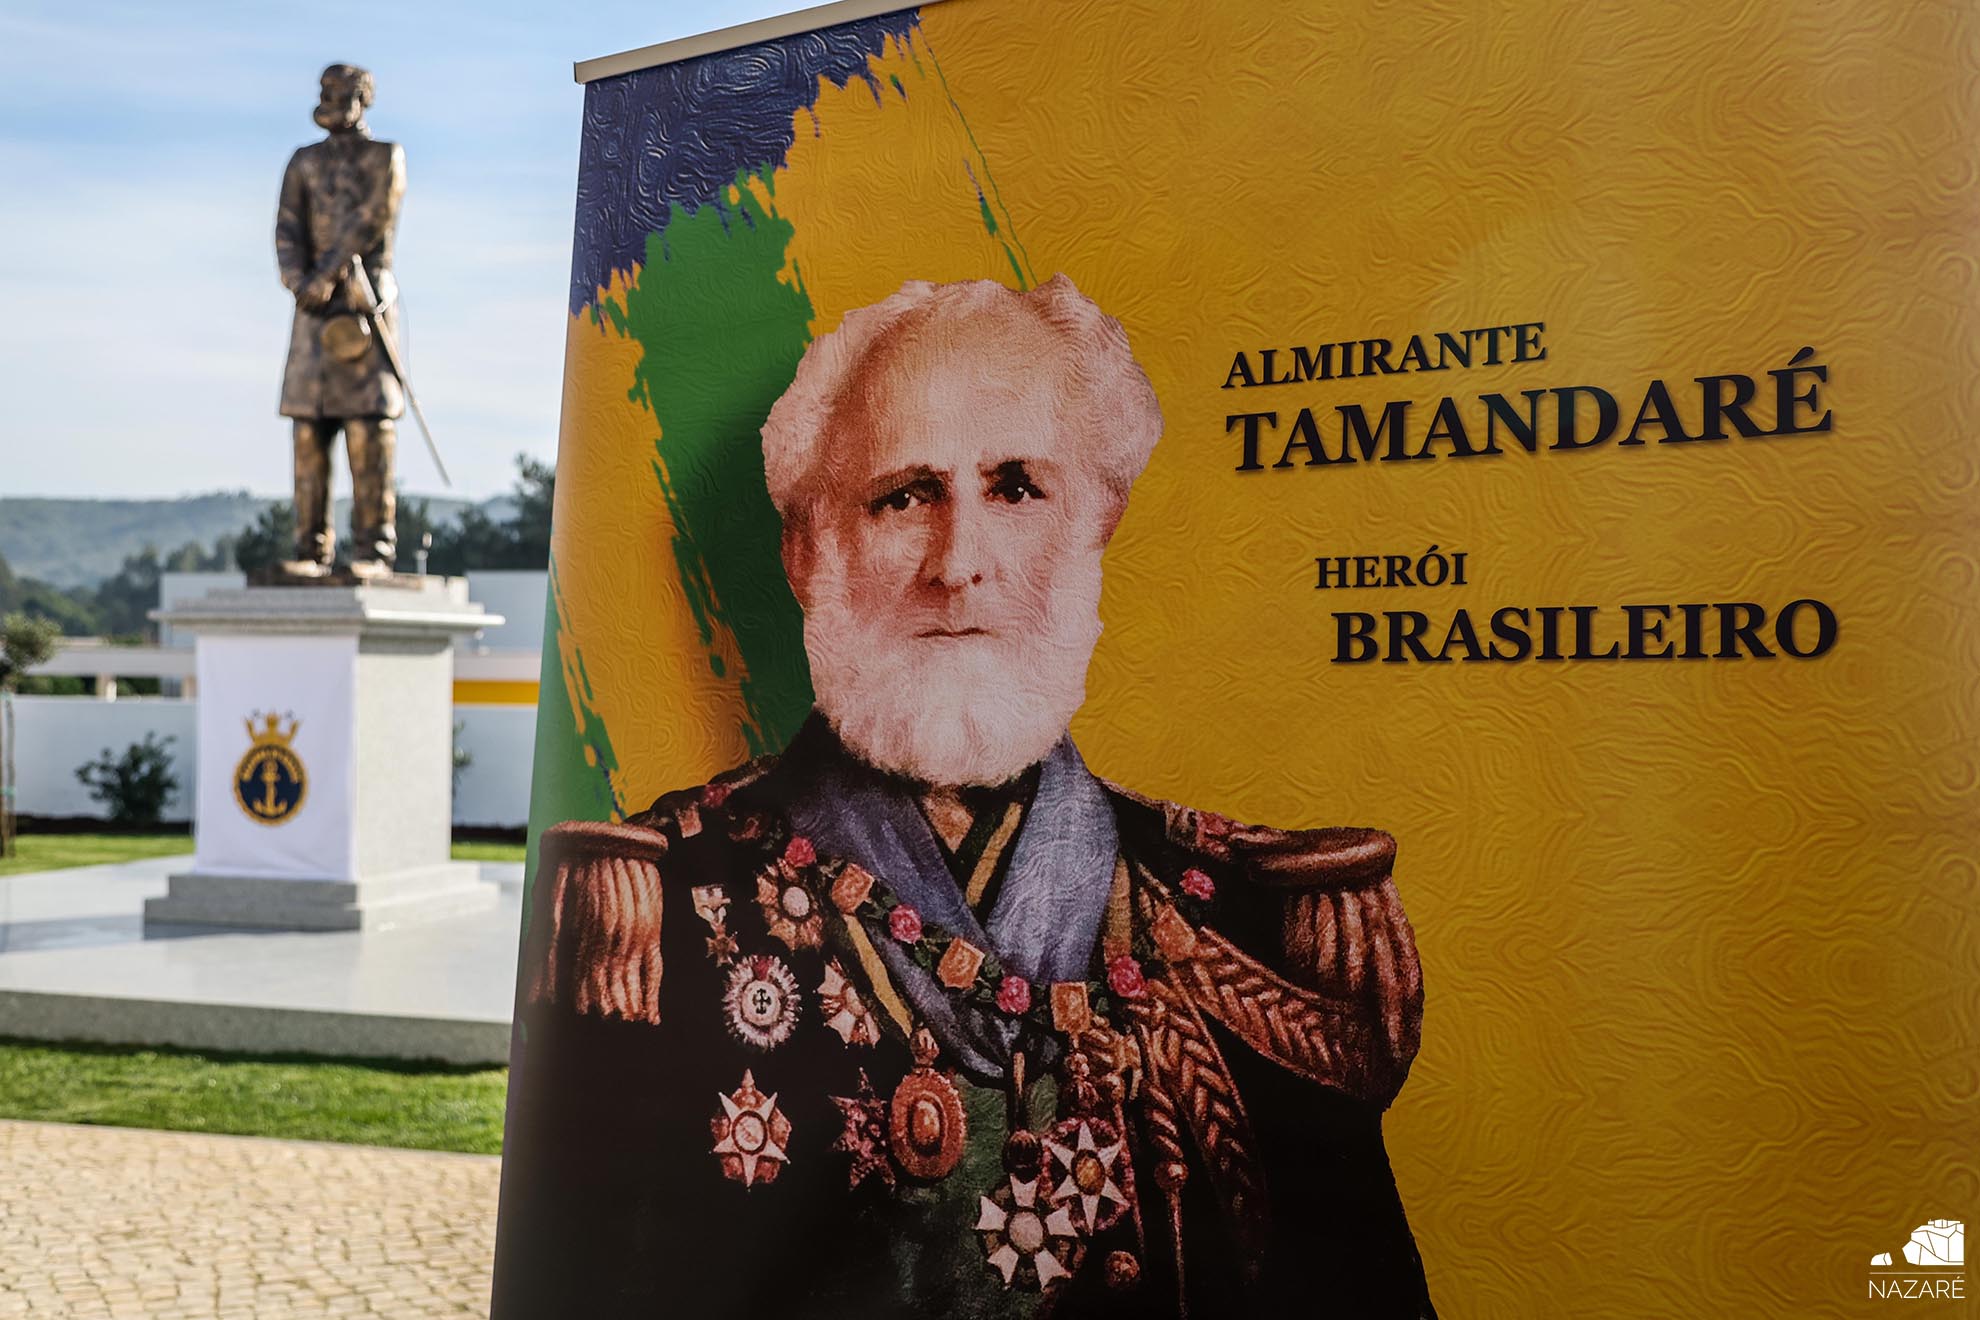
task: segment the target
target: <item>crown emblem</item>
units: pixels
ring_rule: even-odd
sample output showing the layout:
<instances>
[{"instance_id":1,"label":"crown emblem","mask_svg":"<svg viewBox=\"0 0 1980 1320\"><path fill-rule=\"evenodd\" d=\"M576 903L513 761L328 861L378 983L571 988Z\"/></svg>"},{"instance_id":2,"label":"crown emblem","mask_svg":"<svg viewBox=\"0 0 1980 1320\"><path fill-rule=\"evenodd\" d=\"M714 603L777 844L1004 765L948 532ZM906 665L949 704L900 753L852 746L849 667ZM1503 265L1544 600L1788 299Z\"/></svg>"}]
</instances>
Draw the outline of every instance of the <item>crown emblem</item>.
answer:
<instances>
[{"instance_id":1,"label":"crown emblem","mask_svg":"<svg viewBox=\"0 0 1980 1320\"><path fill-rule=\"evenodd\" d=\"M300 723L291 713L255 712L243 722L252 743L235 768L233 789L236 800L250 818L262 824L277 825L292 817L301 807L307 792L307 775L302 761L291 745Z\"/></svg>"},{"instance_id":2,"label":"crown emblem","mask_svg":"<svg viewBox=\"0 0 1980 1320\"><path fill-rule=\"evenodd\" d=\"M245 721L250 739L255 747L289 747L301 723L288 712L283 712L287 717L287 726L283 727L283 717L271 712L261 712L257 711Z\"/></svg>"}]
</instances>

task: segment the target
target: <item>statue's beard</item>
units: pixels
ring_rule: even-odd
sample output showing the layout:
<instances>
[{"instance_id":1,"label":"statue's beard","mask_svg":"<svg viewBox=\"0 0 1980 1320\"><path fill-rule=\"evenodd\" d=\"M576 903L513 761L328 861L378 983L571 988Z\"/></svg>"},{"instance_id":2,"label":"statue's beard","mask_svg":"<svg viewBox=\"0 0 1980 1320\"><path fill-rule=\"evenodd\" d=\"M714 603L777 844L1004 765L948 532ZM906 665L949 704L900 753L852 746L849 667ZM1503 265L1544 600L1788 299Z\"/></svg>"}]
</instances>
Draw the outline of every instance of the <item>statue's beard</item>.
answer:
<instances>
[{"instance_id":1,"label":"statue's beard","mask_svg":"<svg viewBox=\"0 0 1980 1320\"><path fill-rule=\"evenodd\" d=\"M354 112L342 105L320 105L312 113L312 119L320 127L330 132L353 131L363 123L362 111Z\"/></svg>"},{"instance_id":2,"label":"statue's beard","mask_svg":"<svg viewBox=\"0 0 1980 1320\"><path fill-rule=\"evenodd\" d=\"M817 704L850 751L884 771L940 787L1003 784L1043 758L1059 740L1084 699L1086 670L1099 635L1100 557L1097 549L1061 572L1042 618L978 617L968 622L995 630L988 636L936 639L917 637L918 623L903 611L885 612L857 608L848 593L844 560L829 538L821 538L805 621L805 642Z\"/></svg>"}]
</instances>

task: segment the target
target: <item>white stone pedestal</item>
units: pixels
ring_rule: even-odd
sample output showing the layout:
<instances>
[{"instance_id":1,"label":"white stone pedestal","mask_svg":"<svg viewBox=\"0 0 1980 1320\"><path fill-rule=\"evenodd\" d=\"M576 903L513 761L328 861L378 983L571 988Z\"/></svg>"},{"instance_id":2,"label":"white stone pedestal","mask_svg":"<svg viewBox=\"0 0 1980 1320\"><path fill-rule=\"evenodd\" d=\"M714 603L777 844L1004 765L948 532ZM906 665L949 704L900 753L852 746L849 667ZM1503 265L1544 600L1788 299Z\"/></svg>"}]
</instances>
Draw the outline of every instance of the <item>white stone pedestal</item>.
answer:
<instances>
[{"instance_id":1,"label":"white stone pedestal","mask_svg":"<svg viewBox=\"0 0 1980 1320\"><path fill-rule=\"evenodd\" d=\"M454 638L504 621L470 602L461 579L403 578L380 584L246 587L216 590L153 616L195 634L198 705L194 868L170 878L168 894L146 901L146 923L191 923L276 929L339 930L379 928L486 907L497 899L474 865L450 861Z\"/></svg>"}]
</instances>

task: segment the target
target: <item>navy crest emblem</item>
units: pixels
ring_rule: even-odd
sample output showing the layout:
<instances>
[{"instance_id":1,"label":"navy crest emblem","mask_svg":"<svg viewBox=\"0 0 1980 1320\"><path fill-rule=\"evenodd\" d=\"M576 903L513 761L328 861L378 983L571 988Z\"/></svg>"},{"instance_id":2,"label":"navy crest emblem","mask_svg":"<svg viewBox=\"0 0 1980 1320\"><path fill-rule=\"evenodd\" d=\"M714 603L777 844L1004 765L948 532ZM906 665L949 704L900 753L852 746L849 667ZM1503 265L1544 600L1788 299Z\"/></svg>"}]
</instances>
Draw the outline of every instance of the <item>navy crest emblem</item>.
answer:
<instances>
[{"instance_id":1,"label":"navy crest emblem","mask_svg":"<svg viewBox=\"0 0 1980 1320\"><path fill-rule=\"evenodd\" d=\"M304 766L292 744L300 723L290 715L286 728L277 714L256 712L245 723L252 744L233 771L233 791L236 801L249 818L266 825L278 825L294 817L306 799L308 783Z\"/></svg>"}]
</instances>

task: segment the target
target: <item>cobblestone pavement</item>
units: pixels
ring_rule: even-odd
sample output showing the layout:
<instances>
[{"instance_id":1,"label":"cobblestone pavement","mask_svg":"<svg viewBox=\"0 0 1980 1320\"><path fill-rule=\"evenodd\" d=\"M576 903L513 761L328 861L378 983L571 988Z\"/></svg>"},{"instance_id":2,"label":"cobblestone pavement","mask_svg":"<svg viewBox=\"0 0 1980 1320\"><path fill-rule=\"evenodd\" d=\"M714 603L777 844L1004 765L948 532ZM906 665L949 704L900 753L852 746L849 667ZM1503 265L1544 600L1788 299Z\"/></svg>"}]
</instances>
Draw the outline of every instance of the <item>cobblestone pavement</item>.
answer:
<instances>
[{"instance_id":1,"label":"cobblestone pavement","mask_svg":"<svg viewBox=\"0 0 1980 1320\"><path fill-rule=\"evenodd\" d=\"M144 1320L370 1315L417 1318L487 1316L499 1166L498 1158L220 1136L0 1121L0 1317L132 1317Z\"/></svg>"}]
</instances>

